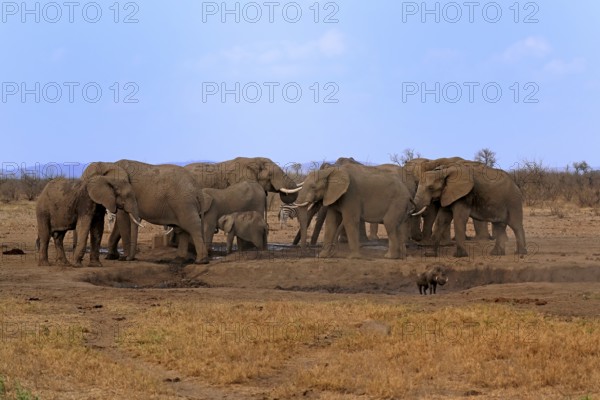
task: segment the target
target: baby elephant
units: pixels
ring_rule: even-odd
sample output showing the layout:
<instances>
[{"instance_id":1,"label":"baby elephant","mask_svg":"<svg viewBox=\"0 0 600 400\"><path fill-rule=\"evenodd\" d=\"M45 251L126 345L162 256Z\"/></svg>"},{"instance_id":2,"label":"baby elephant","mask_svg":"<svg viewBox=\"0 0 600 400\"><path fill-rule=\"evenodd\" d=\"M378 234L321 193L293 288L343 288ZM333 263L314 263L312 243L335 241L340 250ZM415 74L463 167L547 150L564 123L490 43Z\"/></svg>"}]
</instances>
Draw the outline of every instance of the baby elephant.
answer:
<instances>
[{"instance_id":1,"label":"baby elephant","mask_svg":"<svg viewBox=\"0 0 600 400\"><path fill-rule=\"evenodd\" d=\"M424 272L418 275L417 280L417 284L419 289L419 293L425 295L427 294L427 290L429 287L429 294L436 294L436 288L438 284L442 286L446 284L448 280L445 270L440 266L436 266L428 269Z\"/></svg>"},{"instance_id":2,"label":"baby elephant","mask_svg":"<svg viewBox=\"0 0 600 400\"><path fill-rule=\"evenodd\" d=\"M227 255L231 252L234 237L238 237L238 250L245 250L247 241L261 250L265 250L267 246L268 227L261 213L254 211L247 211L245 212L237 212L225 215L218 219L218 227L224 231L227 235Z\"/></svg>"}]
</instances>

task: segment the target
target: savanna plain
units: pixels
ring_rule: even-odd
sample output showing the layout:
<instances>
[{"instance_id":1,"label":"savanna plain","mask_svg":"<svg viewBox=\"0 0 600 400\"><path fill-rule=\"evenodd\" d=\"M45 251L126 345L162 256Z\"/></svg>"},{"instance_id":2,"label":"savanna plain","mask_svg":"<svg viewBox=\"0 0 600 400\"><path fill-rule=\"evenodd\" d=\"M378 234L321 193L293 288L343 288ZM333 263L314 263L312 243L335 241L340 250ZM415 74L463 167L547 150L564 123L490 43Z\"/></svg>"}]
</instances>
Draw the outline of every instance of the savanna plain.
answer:
<instances>
[{"instance_id":1,"label":"savanna plain","mask_svg":"<svg viewBox=\"0 0 600 400\"><path fill-rule=\"evenodd\" d=\"M425 257L426 248L410 242L407 260L385 260L385 230L380 226L380 240L363 245L366 260L346 260L347 248L342 243L336 258L320 259L316 247L304 253L289 245L296 233L297 221L280 228L275 205L269 212L269 251L225 254L218 252L208 265L169 266L177 250L156 245L164 228L151 225L141 228L137 261L103 261L102 268L37 267L35 201L20 200L0 205L0 241L3 253L18 248L25 254L2 254L0 261L0 399L144 399L400 399L411 398L446 399L464 398L499 399L600 399L600 210L567 204L526 206L524 220L529 254L514 257L515 241L510 229L506 257L488 256L494 242L468 241L469 258L454 259L452 247L444 247L438 258ZM419 296L415 275L436 264L448 269L449 282L433 295ZM215 234L216 245L224 247L225 235ZM65 241L68 248L72 237L69 232Z\"/></svg>"}]
</instances>

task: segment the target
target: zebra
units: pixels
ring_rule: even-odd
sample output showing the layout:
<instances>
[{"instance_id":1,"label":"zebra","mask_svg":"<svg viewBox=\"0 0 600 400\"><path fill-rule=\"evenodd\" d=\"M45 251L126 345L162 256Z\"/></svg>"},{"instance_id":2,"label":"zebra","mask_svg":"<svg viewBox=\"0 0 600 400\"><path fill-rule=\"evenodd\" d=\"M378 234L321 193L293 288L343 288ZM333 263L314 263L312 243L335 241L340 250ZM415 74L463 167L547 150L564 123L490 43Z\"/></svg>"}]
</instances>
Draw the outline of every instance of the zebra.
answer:
<instances>
[{"instance_id":1,"label":"zebra","mask_svg":"<svg viewBox=\"0 0 600 400\"><path fill-rule=\"evenodd\" d=\"M280 207L279 213L278 214L278 218L280 222L280 229L283 229L284 223L287 228L288 224L288 222L287 224L288 219L293 219L298 217L298 213L297 206L290 204L282 204Z\"/></svg>"},{"instance_id":2,"label":"zebra","mask_svg":"<svg viewBox=\"0 0 600 400\"><path fill-rule=\"evenodd\" d=\"M110 211L106 210L106 213L108 221L108 230L111 231L113 230L114 225L116 218L116 214L111 213Z\"/></svg>"}]
</instances>

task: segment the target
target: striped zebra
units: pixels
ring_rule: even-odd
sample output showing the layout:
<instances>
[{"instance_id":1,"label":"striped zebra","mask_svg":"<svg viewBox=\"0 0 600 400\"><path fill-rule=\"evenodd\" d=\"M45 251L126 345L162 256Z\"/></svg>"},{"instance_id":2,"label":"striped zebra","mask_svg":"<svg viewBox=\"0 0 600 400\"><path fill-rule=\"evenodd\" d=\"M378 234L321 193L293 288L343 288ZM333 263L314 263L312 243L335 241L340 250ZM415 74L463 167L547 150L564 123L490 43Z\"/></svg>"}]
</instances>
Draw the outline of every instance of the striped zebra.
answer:
<instances>
[{"instance_id":1,"label":"striped zebra","mask_svg":"<svg viewBox=\"0 0 600 400\"><path fill-rule=\"evenodd\" d=\"M288 219L293 219L298 217L297 210L297 206L290 204L285 204L285 203L280 206L279 214L278 212L278 218L280 222L280 229L283 229L284 223L287 228L288 224Z\"/></svg>"},{"instance_id":2,"label":"striped zebra","mask_svg":"<svg viewBox=\"0 0 600 400\"><path fill-rule=\"evenodd\" d=\"M110 211L106 210L106 213L108 221L108 231L112 232L116 218L116 214L111 213Z\"/></svg>"}]
</instances>

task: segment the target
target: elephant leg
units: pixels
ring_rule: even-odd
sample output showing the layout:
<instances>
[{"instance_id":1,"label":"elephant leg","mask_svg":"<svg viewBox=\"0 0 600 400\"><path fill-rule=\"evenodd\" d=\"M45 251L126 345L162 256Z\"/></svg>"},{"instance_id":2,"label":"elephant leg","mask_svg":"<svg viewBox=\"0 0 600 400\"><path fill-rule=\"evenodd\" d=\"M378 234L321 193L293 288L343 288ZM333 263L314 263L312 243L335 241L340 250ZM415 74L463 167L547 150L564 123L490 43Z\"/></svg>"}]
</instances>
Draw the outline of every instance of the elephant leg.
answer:
<instances>
[{"instance_id":1,"label":"elephant leg","mask_svg":"<svg viewBox=\"0 0 600 400\"><path fill-rule=\"evenodd\" d=\"M200 264L206 264L209 262L206 244L205 245L202 229L202 223L200 220L198 213L192 212L192 214L187 216L183 216L183 221L180 221L180 227L188 233L191 238L196 249L196 256L195 263ZM186 247L186 253L187 251L187 245Z\"/></svg>"},{"instance_id":2,"label":"elephant leg","mask_svg":"<svg viewBox=\"0 0 600 400\"><path fill-rule=\"evenodd\" d=\"M324 206L319 206L318 212L316 213L317 217L315 224L315 226L312 234L310 243L312 246L316 245L320 233L326 217L328 208Z\"/></svg>"},{"instance_id":3,"label":"elephant leg","mask_svg":"<svg viewBox=\"0 0 600 400\"><path fill-rule=\"evenodd\" d=\"M243 239L238 236L237 235L237 239L238 249L240 251L246 251L253 250L255 246L253 242Z\"/></svg>"},{"instance_id":4,"label":"elephant leg","mask_svg":"<svg viewBox=\"0 0 600 400\"><path fill-rule=\"evenodd\" d=\"M79 218L76 225L75 236L78 238L74 256L75 260L75 266L81 267L87 244L87 239L90 232L93 217L90 215L84 215Z\"/></svg>"},{"instance_id":5,"label":"elephant leg","mask_svg":"<svg viewBox=\"0 0 600 400\"><path fill-rule=\"evenodd\" d=\"M366 233L365 225L364 221L359 218L356 213L351 212L347 212L342 215L342 224L345 229L348 241L349 248L350 252L348 258L357 259L362 258L360 251L360 243L361 229L365 230L365 237Z\"/></svg>"},{"instance_id":6,"label":"elephant leg","mask_svg":"<svg viewBox=\"0 0 600 400\"><path fill-rule=\"evenodd\" d=\"M118 243L121 237L119 230L118 221L115 221L113 228L109 237L107 249L108 251L105 259L110 260L117 260L121 257L118 251Z\"/></svg>"},{"instance_id":7,"label":"elephant leg","mask_svg":"<svg viewBox=\"0 0 600 400\"><path fill-rule=\"evenodd\" d=\"M217 220L216 215L214 217L212 216L209 217L205 216L204 225L204 240L206 244L206 248L208 255L211 251L211 246L213 241L215 230L217 226Z\"/></svg>"},{"instance_id":8,"label":"elephant leg","mask_svg":"<svg viewBox=\"0 0 600 400\"><path fill-rule=\"evenodd\" d=\"M321 211L322 207L320 203L317 203L310 208L307 212L307 221L306 223L307 229L315 215L316 215ZM324 215L319 225L319 218L317 218L318 231L316 225L312 235L314 238L314 244L311 236L311 245L315 244L321 229L324 219ZM297 233L293 241L293 245L299 245L302 235L301 227ZM300 213L299 212L298 219L299 224L302 224L302 221L300 217ZM304 247L306 243L301 243L302 247ZM316 237L314 236L316 231Z\"/></svg>"},{"instance_id":9,"label":"elephant leg","mask_svg":"<svg viewBox=\"0 0 600 400\"><path fill-rule=\"evenodd\" d=\"M421 241L425 244L427 243L431 243L432 239L433 231L433 227L436 220L439 209L439 205L433 204L429 205L423 215L423 224L422 237Z\"/></svg>"},{"instance_id":10,"label":"elephant leg","mask_svg":"<svg viewBox=\"0 0 600 400\"><path fill-rule=\"evenodd\" d=\"M404 230L403 225L399 223L397 218L392 218L388 219L384 219L384 224L386 231L388 235L388 250L386 254L385 253L385 258L392 259L405 258L406 256L405 240L403 232Z\"/></svg>"},{"instance_id":11,"label":"elephant leg","mask_svg":"<svg viewBox=\"0 0 600 400\"><path fill-rule=\"evenodd\" d=\"M104 217L105 211L101 208L94 216L91 227L90 232L90 260L88 266L91 267L102 267L102 265L99 258L101 242L104 229Z\"/></svg>"},{"instance_id":12,"label":"elephant leg","mask_svg":"<svg viewBox=\"0 0 600 400\"><path fill-rule=\"evenodd\" d=\"M524 230L522 224L520 224L516 226L511 226L511 228L515 234L517 245L516 253L521 255L525 255L527 254L527 250Z\"/></svg>"},{"instance_id":13,"label":"elephant leg","mask_svg":"<svg viewBox=\"0 0 600 400\"><path fill-rule=\"evenodd\" d=\"M332 209L328 209L327 214L325 220L325 226L324 243L322 251L319 253L319 257L324 258L331 257L335 254L336 248L334 243L336 234L339 226L342 220L342 217L340 213Z\"/></svg>"},{"instance_id":14,"label":"elephant leg","mask_svg":"<svg viewBox=\"0 0 600 400\"><path fill-rule=\"evenodd\" d=\"M38 254L38 266L49 266L50 264L48 258L48 248L50 237L50 227L44 222L40 222L38 219L38 241L39 245Z\"/></svg>"},{"instance_id":15,"label":"elephant leg","mask_svg":"<svg viewBox=\"0 0 600 400\"><path fill-rule=\"evenodd\" d=\"M336 235L335 240L340 243L348 243L348 239L345 228L342 223L342 225L339 228Z\"/></svg>"},{"instance_id":16,"label":"elephant leg","mask_svg":"<svg viewBox=\"0 0 600 400\"><path fill-rule=\"evenodd\" d=\"M379 224L375 223L370 223L369 225L369 229L368 240L377 240L379 239L378 234L378 230Z\"/></svg>"},{"instance_id":17,"label":"elephant leg","mask_svg":"<svg viewBox=\"0 0 600 400\"><path fill-rule=\"evenodd\" d=\"M232 250L233 242L233 241L235 237L235 233L232 229L227 235L226 254L230 254Z\"/></svg>"},{"instance_id":18,"label":"elephant leg","mask_svg":"<svg viewBox=\"0 0 600 400\"><path fill-rule=\"evenodd\" d=\"M452 221L452 214L449 210L445 209L440 209L436 216L436 229L433 230L432 237L431 241L433 242L433 252L424 254L427 256L438 256L439 249L444 233L450 229L450 225Z\"/></svg>"},{"instance_id":19,"label":"elephant leg","mask_svg":"<svg viewBox=\"0 0 600 400\"><path fill-rule=\"evenodd\" d=\"M487 221L483 221L473 220L473 222L475 233L475 240L482 241L486 241L491 239L491 237L488 230L488 223Z\"/></svg>"},{"instance_id":20,"label":"elephant leg","mask_svg":"<svg viewBox=\"0 0 600 400\"><path fill-rule=\"evenodd\" d=\"M361 220L359 226L359 241L360 243L364 243L368 241L368 238L366 230L366 226L365 222Z\"/></svg>"},{"instance_id":21,"label":"elephant leg","mask_svg":"<svg viewBox=\"0 0 600 400\"><path fill-rule=\"evenodd\" d=\"M71 263L67 260L66 255L64 249L63 241L66 233L66 230L61 232L57 232L54 237L54 240L56 252L56 260L59 265L71 266Z\"/></svg>"},{"instance_id":22,"label":"elephant leg","mask_svg":"<svg viewBox=\"0 0 600 400\"><path fill-rule=\"evenodd\" d=\"M456 251L454 255L456 257L467 257L468 253L465 246L466 234L466 226L470 213L470 209L466 206L460 203L455 203L452 209L452 216L454 221L454 225L456 245Z\"/></svg>"},{"instance_id":23,"label":"elephant leg","mask_svg":"<svg viewBox=\"0 0 600 400\"><path fill-rule=\"evenodd\" d=\"M410 238L415 241L419 242L423 240L423 235L421 229L421 216L411 216L410 218L409 216L410 234Z\"/></svg>"},{"instance_id":24,"label":"elephant leg","mask_svg":"<svg viewBox=\"0 0 600 400\"><path fill-rule=\"evenodd\" d=\"M173 263L176 264L184 264L192 260L188 257L189 251L190 236L186 231L180 230L178 233L178 240L177 255Z\"/></svg>"},{"instance_id":25,"label":"elephant leg","mask_svg":"<svg viewBox=\"0 0 600 400\"><path fill-rule=\"evenodd\" d=\"M505 255L505 247L507 240L506 227L506 223L494 222L492 225L493 233L496 239L494 247L490 253L491 255L496 256Z\"/></svg>"},{"instance_id":26,"label":"elephant leg","mask_svg":"<svg viewBox=\"0 0 600 400\"><path fill-rule=\"evenodd\" d=\"M131 261L135 259L135 246L131 246L131 222L129 216L126 212L122 210L118 210L116 220L120 235L123 245L123 249L126 255L126 260Z\"/></svg>"}]
</instances>

